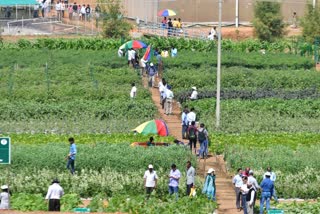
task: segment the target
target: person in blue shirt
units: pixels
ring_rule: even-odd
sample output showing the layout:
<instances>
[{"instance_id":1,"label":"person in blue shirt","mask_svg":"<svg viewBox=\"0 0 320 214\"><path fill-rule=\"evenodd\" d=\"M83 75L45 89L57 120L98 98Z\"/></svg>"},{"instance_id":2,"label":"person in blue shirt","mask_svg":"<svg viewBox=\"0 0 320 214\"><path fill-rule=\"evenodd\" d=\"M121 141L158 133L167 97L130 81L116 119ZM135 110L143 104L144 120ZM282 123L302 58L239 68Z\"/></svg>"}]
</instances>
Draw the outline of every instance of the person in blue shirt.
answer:
<instances>
[{"instance_id":1,"label":"person in blue shirt","mask_svg":"<svg viewBox=\"0 0 320 214\"><path fill-rule=\"evenodd\" d=\"M153 137L150 137L148 142L147 143L148 148L150 146L155 146L154 141L153 143L154 139Z\"/></svg>"},{"instance_id":2,"label":"person in blue shirt","mask_svg":"<svg viewBox=\"0 0 320 214\"><path fill-rule=\"evenodd\" d=\"M68 168L73 175L75 171L75 166L74 168L75 163L75 159L77 151L74 138L72 137L68 139L69 143L70 143L70 147L69 154L67 156L67 161L68 159L67 166L67 170Z\"/></svg>"},{"instance_id":3,"label":"person in blue shirt","mask_svg":"<svg viewBox=\"0 0 320 214\"><path fill-rule=\"evenodd\" d=\"M268 211L270 207L270 201L273 194L274 184L272 180L270 179L271 175L270 171L265 173L265 177L263 180L260 185L262 191L261 195L260 204L260 214L263 214L264 203L266 200L266 210Z\"/></svg>"}]
</instances>

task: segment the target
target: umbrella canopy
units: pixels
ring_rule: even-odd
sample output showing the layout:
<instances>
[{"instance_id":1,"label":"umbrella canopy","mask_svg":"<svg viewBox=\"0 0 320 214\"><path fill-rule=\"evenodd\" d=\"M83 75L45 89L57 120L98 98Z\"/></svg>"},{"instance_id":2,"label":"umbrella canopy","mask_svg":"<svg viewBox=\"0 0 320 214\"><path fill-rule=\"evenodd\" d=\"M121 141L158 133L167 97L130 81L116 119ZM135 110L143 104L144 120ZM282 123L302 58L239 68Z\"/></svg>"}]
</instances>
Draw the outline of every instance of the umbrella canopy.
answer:
<instances>
[{"instance_id":1,"label":"umbrella canopy","mask_svg":"<svg viewBox=\"0 0 320 214\"><path fill-rule=\"evenodd\" d=\"M137 49L146 48L147 46L146 44L141 41L137 40L133 40L129 41L120 46L119 49L131 49L129 48Z\"/></svg>"},{"instance_id":2,"label":"umbrella canopy","mask_svg":"<svg viewBox=\"0 0 320 214\"><path fill-rule=\"evenodd\" d=\"M157 134L160 136L168 136L169 134L168 128L166 124L163 120L150 120L140 125L133 130L134 131L135 131L142 134Z\"/></svg>"},{"instance_id":3,"label":"umbrella canopy","mask_svg":"<svg viewBox=\"0 0 320 214\"><path fill-rule=\"evenodd\" d=\"M176 14L176 12L170 9L165 9L163 10L162 10L158 12L158 16L165 16L163 17L171 16L175 16Z\"/></svg>"}]
</instances>

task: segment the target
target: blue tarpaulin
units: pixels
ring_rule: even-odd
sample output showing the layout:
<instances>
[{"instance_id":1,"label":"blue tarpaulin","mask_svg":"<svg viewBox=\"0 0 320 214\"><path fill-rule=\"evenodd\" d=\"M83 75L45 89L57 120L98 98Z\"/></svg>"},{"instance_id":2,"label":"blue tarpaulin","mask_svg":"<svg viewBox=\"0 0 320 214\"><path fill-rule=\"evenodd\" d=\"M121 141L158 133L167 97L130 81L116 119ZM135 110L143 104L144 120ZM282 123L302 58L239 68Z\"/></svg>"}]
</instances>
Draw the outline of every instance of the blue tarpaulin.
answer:
<instances>
[{"instance_id":1,"label":"blue tarpaulin","mask_svg":"<svg viewBox=\"0 0 320 214\"><path fill-rule=\"evenodd\" d=\"M23 5L32 5L37 4L39 3L35 0L0 0L0 7L2 6L6 6L10 5L8 6Z\"/></svg>"}]
</instances>

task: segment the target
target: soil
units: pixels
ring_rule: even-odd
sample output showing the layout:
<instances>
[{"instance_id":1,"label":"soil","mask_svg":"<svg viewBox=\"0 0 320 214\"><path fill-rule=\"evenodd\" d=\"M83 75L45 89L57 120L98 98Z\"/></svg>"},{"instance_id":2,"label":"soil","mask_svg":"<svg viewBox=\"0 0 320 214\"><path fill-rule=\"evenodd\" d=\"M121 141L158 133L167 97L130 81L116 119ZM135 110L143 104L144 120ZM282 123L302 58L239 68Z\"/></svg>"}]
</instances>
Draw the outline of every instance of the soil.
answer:
<instances>
[{"instance_id":1,"label":"soil","mask_svg":"<svg viewBox=\"0 0 320 214\"><path fill-rule=\"evenodd\" d=\"M224 161L222 157L210 154L207 159L198 159L198 163L197 174L200 178L204 180L206 173L209 168L214 168L216 173L217 203L219 204L218 213L228 214L232 214L237 213L235 197L235 193L231 181L232 178L227 174ZM160 104L160 96L158 88L148 88L152 94L152 99L158 109L159 117L164 120L167 124L169 131L170 135L175 137L177 139L181 140L181 122L180 117L181 113L179 105L181 105L178 102L174 101L173 106L173 115L166 115ZM145 77L143 81L145 87L147 87L147 80ZM185 139L184 142L186 144L188 143ZM195 155L193 154L190 153L190 155ZM170 80L167 81L170 82Z\"/></svg>"}]
</instances>

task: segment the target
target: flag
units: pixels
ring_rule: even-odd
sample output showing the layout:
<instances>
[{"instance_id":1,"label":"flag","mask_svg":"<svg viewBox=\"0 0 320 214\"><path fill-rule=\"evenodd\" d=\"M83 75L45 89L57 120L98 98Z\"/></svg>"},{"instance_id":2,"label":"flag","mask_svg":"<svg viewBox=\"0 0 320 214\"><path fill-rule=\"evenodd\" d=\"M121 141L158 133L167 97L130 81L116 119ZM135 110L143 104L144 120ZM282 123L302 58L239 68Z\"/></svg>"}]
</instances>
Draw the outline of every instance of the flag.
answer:
<instances>
[{"instance_id":1,"label":"flag","mask_svg":"<svg viewBox=\"0 0 320 214\"><path fill-rule=\"evenodd\" d=\"M151 46L149 45L146 50L145 55L144 53L143 60L145 61L149 61L151 57Z\"/></svg>"}]
</instances>

